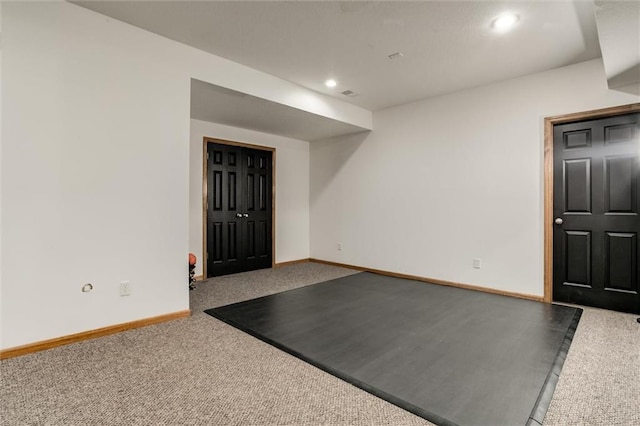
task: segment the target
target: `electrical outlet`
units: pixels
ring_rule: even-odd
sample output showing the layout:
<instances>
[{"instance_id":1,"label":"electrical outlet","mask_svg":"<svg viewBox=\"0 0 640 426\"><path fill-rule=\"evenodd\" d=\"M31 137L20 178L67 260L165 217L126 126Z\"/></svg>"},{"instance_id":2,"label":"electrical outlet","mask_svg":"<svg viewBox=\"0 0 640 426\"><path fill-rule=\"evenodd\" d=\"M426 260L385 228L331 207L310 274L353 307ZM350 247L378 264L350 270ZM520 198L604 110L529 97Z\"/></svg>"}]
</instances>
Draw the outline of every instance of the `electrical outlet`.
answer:
<instances>
[{"instance_id":1,"label":"electrical outlet","mask_svg":"<svg viewBox=\"0 0 640 426\"><path fill-rule=\"evenodd\" d=\"M131 293L131 285L130 281L122 281L120 284L120 296L129 296Z\"/></svg>"},{"instance_id":2,"label":"electrical outlet","mask_svg":"<svg viewBox=\"0 0 640 426\"><path fill-rule=\"evenodd\" d=\"M474 258L473 261L473 268L478 269L482 268L481 267L481 259L479 258Z\"/></svg>"},{"instance_id":3,"label":"electrical outlet","mask_svg":"<svg viewBox=\"0 0 640 426\"><path fill-rule=\"evenodd\" d=\"M339 242L338 241L337 246L338 251L342 251L343 250L343 246L342 242Z\"/></svg>"}]
</instances>

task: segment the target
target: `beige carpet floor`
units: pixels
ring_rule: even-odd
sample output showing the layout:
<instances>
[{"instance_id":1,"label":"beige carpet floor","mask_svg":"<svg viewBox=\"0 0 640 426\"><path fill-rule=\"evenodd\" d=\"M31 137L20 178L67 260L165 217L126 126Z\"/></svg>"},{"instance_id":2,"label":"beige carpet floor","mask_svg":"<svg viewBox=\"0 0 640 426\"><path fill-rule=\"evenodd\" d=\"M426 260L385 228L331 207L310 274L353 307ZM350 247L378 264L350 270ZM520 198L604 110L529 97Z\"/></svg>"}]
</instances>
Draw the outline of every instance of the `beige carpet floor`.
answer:
<instances>
[{"instance_id":1,"label":"beige carpet floor","mask_svg":"<svg viewBox=\"0 0 640 426\"><path fill-rule=\"evenodd\" d=\"M355 271L318 264L306 263L277 269L257 271L212 279L199 283L191 295L191 317L2 361L0 365L0 425L363 425L426 425L430 423L307 364L203 313L206 309L348 275ZM594 309L585 309L545 420L545 425L640 425L640 327L635 316Z\"/></svg>"}]
</instances>

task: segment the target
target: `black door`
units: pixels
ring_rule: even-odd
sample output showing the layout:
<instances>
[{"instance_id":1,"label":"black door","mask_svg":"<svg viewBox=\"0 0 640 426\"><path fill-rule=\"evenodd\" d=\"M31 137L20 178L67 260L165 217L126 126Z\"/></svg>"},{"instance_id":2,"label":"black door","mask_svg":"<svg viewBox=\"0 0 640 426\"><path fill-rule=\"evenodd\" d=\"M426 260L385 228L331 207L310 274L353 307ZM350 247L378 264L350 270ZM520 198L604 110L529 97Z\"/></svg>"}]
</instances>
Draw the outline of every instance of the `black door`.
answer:
<instances>
[{"instance_id":1,"label":"black door","mask_svg":"<svg viewBox=\"0 0 640 426\"><path fill-rule=\"evenodd\" d=\"M640 313L640 301L638 279L640 272L638 237L640 230L639 206L640 192L640 167L639 162L640 140L640 114L636 113L574 123L563 124L554 126L554 183L553 294L554 300L632 313Z\"/></svg>"},{"instance_id":2,"label":"black door","mask_svg":"<svg viewBox=\"0 0 640 426\"><path fill-rule=\"evenodd\" d=\"M207 226L206 230L207 264L207 277L272 267L272 152L237 146L212 143L207 143Z\"/></svg>"}]
</instances>

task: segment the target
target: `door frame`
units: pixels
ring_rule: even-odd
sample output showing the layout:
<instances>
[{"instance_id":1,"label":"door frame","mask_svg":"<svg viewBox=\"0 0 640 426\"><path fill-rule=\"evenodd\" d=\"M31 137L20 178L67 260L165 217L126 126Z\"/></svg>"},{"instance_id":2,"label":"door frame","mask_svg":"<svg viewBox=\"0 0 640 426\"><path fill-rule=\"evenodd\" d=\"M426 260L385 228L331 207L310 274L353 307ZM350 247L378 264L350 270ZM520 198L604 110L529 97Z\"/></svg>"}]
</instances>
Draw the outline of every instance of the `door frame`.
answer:
<instances>
[{"instance_id":1,"label":"door frame","mask_svg":"<svg viewBox=\"0 0 640 426\"><path fill-rule=\"evenodd\" d=\"M553 187L554 177L553 170L554 166L553 151L554 146L553 135L553 129L554 125L578 121L583 121L620 115L640 112L640 103L625 105L581 112L548 117L544 118L544 292L543 301L546 303L553 303Z\"/></svg>"},{"instance_id":2,"label":"door frame","mask_svg":"<svg viewBox=\"0 0 640 426\"><path fill-rule=\"evenodd\" d=\"M203 139L203 157L202 204L202 251L203 279L207 280L208 276L207 266L208 262L207 239L207 233L208 213L207 209L208 181L207 177L208 172L207 148L209 143L213 143L222 145L242 147L247 148L264 151L270 151L272 154L272 181L271 196L272 204L271 219L272 225L271 229L272 251L272 256L271 268L275 267L276 241L275 234L276 236L276 148L234 141L219 139L205 136Z\"/></svg>"}]
</instances>

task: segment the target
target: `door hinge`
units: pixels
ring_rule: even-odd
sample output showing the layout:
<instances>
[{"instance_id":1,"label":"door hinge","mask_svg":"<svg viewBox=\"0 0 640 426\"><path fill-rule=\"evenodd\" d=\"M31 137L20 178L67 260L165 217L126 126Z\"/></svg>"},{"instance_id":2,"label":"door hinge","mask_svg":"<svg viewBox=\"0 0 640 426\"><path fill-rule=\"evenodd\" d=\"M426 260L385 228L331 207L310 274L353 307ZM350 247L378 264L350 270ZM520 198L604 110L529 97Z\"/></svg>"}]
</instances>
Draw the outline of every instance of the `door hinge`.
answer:
<instances>
[{"instance_id":1,"label":"door hinge","mask_svg":"<svg viewBox=\"0 0 640 426\"><path fill-rule=\"evenodd\" d=\"M207 160L209 160L209 152L207 152L206 157Z\"/></svg>"}]
</instances>

